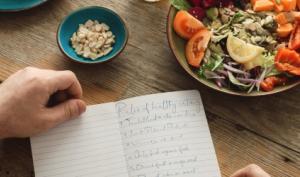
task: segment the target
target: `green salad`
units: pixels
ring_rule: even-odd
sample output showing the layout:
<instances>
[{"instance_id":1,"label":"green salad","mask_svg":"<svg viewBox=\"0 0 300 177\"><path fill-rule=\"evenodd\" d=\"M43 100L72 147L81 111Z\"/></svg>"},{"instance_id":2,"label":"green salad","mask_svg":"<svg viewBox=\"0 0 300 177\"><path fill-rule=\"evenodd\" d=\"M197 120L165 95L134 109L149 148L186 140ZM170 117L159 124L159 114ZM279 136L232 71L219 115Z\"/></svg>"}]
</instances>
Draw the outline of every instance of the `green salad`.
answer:
<instances>
[{"instance_id":1,"label":"green salad","mask_svg":"<svg viewBox=\"0 0 300 177\"><path fill-rule=\"evenodd\" d=\"M296 6L294 12L275 12L275 8L276 2L269 0L258 0L261 1L266 1L263 5L259 4L252 4L251 1L245 0L234 1L228 0L219 1L209 0L204 0L200 1L194 0L189 1L181 0L170 0L175 8L179 9L175 17L173 25L175 32L181 37L187 40L186 49L185 49L187 61L196 73L201 77L213 81L217 86L250 93L253 91L271 91L277 86L286 84L296 77L300 75L300 58L296 47L291 47L291 41L294 42L298 27ZM292 15L294 19L285 24L281 24L279 20L280 13L286 13L283 15ZM296 62L289 61L292 54ZM292 66L286 67L288 65Z\"/></svg>"}]
</instances>

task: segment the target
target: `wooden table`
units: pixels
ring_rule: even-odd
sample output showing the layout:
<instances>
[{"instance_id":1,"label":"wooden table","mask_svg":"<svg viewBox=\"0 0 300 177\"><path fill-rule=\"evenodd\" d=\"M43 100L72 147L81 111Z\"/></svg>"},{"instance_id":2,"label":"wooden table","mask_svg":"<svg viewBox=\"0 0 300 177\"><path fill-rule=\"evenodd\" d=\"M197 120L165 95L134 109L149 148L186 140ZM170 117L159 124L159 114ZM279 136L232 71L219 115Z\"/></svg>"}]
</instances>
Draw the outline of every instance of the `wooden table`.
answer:
<instances>
[{"instance_id":1,"label":"wooden table","mask_svg":"<svg viewBox=\"0 0 300 177\"><path fill-rule=\"evenodd\" d=\"M162 0L158 3L146 3L141 0L52 0L40 7L24 12L4 14L0 13L0 81L5 80L9 75L26 66L34 66L59 70L68 69L75 72L83 85L84 93L84 99L90 104L102 103L145 94L190 89L197 89L201 92L220 166L223 176L227 177L236 170L251 163L258 164L275 177L300 177L300 87L296 88L284 93L270 96L255 98L245 98L221 94L203 86L187 75L175 60L168 46L166 35L166 20L169 4L167 0ZM126 21L130 32L129 42L123 53L115 61L102 65L87 66L74 63L64 57L59 50L56 41L56 32L59 22L70 12L77 8L90 5L105 6L118 12ZM0 141L0 177L27 177L34 176L29 139L8 139Z\"/></svg>"}]
</instances>

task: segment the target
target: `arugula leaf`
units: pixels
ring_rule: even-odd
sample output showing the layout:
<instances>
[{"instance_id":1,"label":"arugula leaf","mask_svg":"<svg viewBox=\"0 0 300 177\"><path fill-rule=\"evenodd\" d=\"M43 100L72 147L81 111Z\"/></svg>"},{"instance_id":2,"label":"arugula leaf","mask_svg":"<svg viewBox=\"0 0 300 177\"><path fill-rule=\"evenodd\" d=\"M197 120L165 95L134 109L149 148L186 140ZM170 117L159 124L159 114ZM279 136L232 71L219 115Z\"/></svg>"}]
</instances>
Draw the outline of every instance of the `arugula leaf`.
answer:
<instances>
[{"instance_id":1,"label":"arugula leaf","mask_svg":"<svg viewBox=\"0 0 300 177\"><path fill-rule=\"evenodd\" d=\"M223 25L216 30L215 32L218 33L223 31L224 30L229 30L231 25L235 23L238 23L244 20L245 18L244 13L243 15L240 11L236 13L235 13L228 22ZM228 35L228 32L224 33L224 32L221 34Z\"/></svg>"},{"instance_id":2,"label":"arugula leaf","mask_svg":"<svg viewBox=\"0 0 300 177\"><path fill-rule=\"evenodd\" d=\"M243 15L240 11L236 13L235 13L233 17L232 18L229 23L231 24L236 23L238 23L242 21L242 19L243 21L245 17L244 14Z\"/></svg>"},{"instance_id":3,"label":"arugula leaf","mask_svg":"<svg viewBox=\"0 0 300 177\"><path fill-rule=\"evenodd\" d=\"M191 5L185 0L170 0L170 2L176 9L181 10L187 10L191 8Z\"/></svg>"},{"instance_id":4,"label":"arugula leaf","mask_svg":"<svg viewBox=\"0 0 300 177\"><path fill-rule=\"evenodd\" d=\"M210 71L214 72L217 69L223 67L223 59L219 54L213 53L212 53L207 62L204 62L198 71L198 75L201 77L206 78L205 75L205 71Z\"/></svg>"},{"instance_id":5,"label":"arugula leaf","mask_svg":"<svg viewBox=\"0 0 300 177\"><path fill-rule=\"evenodd\" d=\"M205 71L212 71L212 70L214 67L215 66L214 63L210 62L206 63L202 64L202 65L198 71L198 75L203 78L206 78L205 73Z\"/></svg>"},{"instance_id":6,"label":"arugula leaf","mask_svg":"<svg viewBox=\"0 0 300 177\"><path fill-rule=\"evenodd\" d=\"M221 57L222 56L216 53L212 53L212 56L215 60L212 62L214 66L211 70L212 71L214 71L218 68L224 65L222 65L224 59Z\"/></svg>"}]
</instances>

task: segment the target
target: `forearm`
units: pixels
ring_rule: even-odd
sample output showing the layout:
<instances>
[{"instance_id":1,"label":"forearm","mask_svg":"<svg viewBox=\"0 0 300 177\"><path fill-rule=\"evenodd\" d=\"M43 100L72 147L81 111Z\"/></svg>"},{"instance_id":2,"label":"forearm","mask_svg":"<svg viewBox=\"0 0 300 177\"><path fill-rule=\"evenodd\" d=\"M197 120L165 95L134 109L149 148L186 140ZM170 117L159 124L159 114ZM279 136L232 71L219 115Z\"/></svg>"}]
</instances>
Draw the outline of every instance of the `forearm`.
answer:
<instances>
[{"instance_id":1,"label":"forearm","mask_svg":"<svg viewBox=\"0 0 300 177\"><path fill-rule=\"evenodd\" d=\"M3 105L4 107L3 102L4 102L3 98L4 100L3 95L6 93L2 93L2 98L0 98L0 139L6 138L7 137L6 122L6 115L4 114ZM2 86L1 84L0 89L1 91Z\"/></svg>"},{"instance_id":2,"label":"forearm","mask_svg":"<svg viewBox=\"0 0 300 177\"><path fill-rule=\"evenodd\" d=\"M0 113L0 139L8 138L9 137L8 134L7 126L7 122L4 116L4 114Z\"/></svg>"}]
</instances>

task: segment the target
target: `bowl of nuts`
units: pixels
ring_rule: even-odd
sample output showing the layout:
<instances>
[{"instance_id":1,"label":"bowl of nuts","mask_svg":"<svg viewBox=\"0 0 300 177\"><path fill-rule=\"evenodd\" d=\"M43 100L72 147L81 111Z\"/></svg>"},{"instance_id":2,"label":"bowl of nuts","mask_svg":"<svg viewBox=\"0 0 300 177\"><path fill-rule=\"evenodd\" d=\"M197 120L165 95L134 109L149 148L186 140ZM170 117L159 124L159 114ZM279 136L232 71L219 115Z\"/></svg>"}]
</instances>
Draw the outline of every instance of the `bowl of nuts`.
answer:
<instances>
[{"instance_id":1,"label":"bowl of nuts","mask_svg":"<svg viewBox=\"0 0 300 177\"><path fill-rule=\"evenodd\" d=\"M124 22L121 17L111 10L103 7L95 6L91 6L89 7L85 7L77 10L68 15L61 23L59 26L57 34L57 40L59 47L64 54L69 58L77 62L91 64L101 63L109 61L115 57L122 52L126 45L128 40L128 31Z\"/></svg>"}]
</instances>

